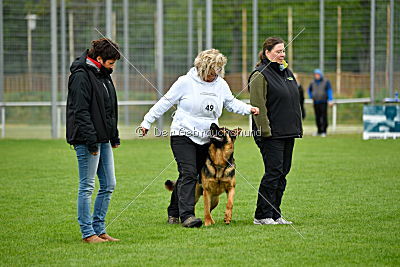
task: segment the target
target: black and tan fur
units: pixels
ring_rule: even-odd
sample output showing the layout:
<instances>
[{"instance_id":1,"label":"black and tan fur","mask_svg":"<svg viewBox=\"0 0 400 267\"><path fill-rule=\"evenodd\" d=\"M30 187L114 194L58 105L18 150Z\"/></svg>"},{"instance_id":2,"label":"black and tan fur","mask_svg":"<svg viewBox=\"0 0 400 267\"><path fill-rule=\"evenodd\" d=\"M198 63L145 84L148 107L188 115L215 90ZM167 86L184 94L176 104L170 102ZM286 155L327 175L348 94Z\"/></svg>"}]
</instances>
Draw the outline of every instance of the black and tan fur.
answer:
<instances>
[{"instance_id":1,"label":"black and tan fur","mask_svg":"<svg viewBox=\"0 0 400 267\"><path fill-rule=\"evenodd\" d=\"M218 205L220 195L225 192L227 195L227 203L225 213L224 221L226 224L230 224L232 217L232 213L235 191L236 182L235 173L235 164L233 155L234 149L234 143L238 134L240 133L241 129L229 130L226 128L219 128L216 124L212 124L210 128L211 132L211 143L209 147L207 159L201 171L201 183L196 183L196 191L195 202L197 203L201 195L203 195L204 201L204 219L205 227L215 223L211 215L211 211ZM165 184L167 189L172 190L175 185L173 181L168 180Z\"/></svg>"}]
</instances>

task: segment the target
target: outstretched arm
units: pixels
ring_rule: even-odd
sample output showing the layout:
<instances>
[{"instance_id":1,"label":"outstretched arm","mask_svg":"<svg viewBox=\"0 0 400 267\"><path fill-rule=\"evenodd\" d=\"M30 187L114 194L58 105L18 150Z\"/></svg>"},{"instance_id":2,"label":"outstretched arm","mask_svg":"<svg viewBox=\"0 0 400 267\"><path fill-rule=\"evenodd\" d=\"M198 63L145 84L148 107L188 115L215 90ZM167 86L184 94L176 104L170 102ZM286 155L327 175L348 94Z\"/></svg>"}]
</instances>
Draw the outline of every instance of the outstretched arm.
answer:
<instances>
[{"instance_id":1,"label":"outstretched arm","mask_svg":"<svg viewBox=\"0 0 400 267\"><path fill-rule=\"evenodd\" d=\"M182 79L178 79L172 86L168 92L154 105L144 117L144 119L141 124L143 134L145 135L150 128L152 123L158 119L175 104L177 104L182 95L183 91L182 83L183 85Z\"/></svg>"},{"instance_id":2,"label":"outstretched arm","mask_svg":"<svg viewBox=\"0 0 400 267\"><path fill-rule=\"evenodd\" d=\"M254 107L243 102L234 97L228 86L227 85L227 89L225 91L224 103L223 104L225 109L231 112L237 113L242 115L246 115L253 114L258 115L259 111L258 108Z\"/></svg>"}]
</instances>

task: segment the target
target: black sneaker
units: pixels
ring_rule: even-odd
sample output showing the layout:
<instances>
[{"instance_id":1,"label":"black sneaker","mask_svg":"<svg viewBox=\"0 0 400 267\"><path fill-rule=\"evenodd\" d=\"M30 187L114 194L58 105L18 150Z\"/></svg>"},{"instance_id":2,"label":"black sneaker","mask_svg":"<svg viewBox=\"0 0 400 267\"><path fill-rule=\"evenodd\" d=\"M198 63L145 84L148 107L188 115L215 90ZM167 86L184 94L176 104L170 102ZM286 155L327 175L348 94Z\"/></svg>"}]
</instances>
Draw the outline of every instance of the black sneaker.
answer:
<instances>
[{"instance_id":1,"label":"black sneaker","mask_svg":"<svg viewBox=\"0 0 400 267\"><path fill-rule=\"evenodd\" d=\"M171 216L168 216L168 224L179 224L179 218Z\"/></svg>"},{"instance_id":2,"label":"black sneaker","mask_svg":"<svg viewBox=\"0 0 400 267\"><path fill-rule=\"evenodd\" d=\"M192 216L188 218L182 223L183 228L184 227L192 228L197 227L201 227L202 225L202 220L198 218L194 217L196 216Z\"/></svg>"}]
</instances>

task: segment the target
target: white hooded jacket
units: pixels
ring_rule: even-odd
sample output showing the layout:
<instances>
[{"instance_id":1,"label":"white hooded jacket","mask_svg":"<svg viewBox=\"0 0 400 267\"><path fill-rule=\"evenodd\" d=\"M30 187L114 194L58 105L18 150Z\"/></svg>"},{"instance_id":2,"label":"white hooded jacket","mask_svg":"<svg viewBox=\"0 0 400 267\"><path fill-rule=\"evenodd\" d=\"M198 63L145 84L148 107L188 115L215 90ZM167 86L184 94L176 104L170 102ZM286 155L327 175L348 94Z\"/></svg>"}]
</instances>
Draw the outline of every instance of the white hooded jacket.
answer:
<instances>
[{"instance_id":1,"label":"white hooded jacket","mask_svg":"<svg viewBox=\"0 0 400 267\"><path fill-rule=\"evenodd\" d=\"M170 135L188 136L194 142L201 145L209 142L209 130L212 123L218 124L218 119L222 114L223 107L228 111L244 115L250 114L252 106L244 103L233 96L227 83L224 79L218 76L213 82L204 82L198 75L196 68L192 67L186 75L179 77L169 90L149 111L145 116L141 125L143 128L150 129L152 123L160 117L175 104L177 104L177 109L172 121Z\"/></svg>"}]
</instances>

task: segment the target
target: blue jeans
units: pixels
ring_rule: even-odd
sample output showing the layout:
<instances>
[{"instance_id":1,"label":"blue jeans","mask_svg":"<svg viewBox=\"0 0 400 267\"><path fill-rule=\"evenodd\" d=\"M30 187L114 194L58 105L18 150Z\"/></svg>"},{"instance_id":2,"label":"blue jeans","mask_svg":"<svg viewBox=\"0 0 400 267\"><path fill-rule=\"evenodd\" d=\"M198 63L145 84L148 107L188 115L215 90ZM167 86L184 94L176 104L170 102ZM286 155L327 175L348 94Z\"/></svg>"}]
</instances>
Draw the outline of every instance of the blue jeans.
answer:
<instances>
[{"instance_id":1,"label":"blue jeans","mask_svg":"<svg viewBox=\"0 0 400 267\"><path fill-rule=\"evenodd\" d=\"M74 146L77 155L79 172L78 210L78 221L83 238L89 237L93 235L100 235L105 233L105 219L112 193L115 187L116 183L114 167L114 162L112 148L110 143L98 143L99 151L99 155L92 155L88 150L87 145L81 144ZM100 187L95 201L93 214L90 213L92 195L95 185L95 180L96 172L99 179Z\"/></svg>"}]
</instances>

